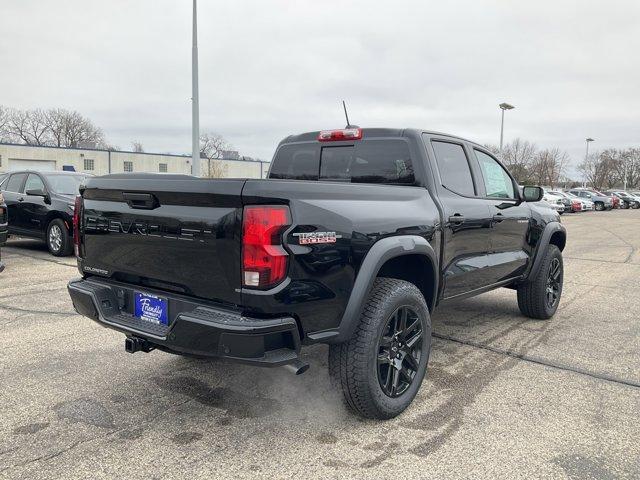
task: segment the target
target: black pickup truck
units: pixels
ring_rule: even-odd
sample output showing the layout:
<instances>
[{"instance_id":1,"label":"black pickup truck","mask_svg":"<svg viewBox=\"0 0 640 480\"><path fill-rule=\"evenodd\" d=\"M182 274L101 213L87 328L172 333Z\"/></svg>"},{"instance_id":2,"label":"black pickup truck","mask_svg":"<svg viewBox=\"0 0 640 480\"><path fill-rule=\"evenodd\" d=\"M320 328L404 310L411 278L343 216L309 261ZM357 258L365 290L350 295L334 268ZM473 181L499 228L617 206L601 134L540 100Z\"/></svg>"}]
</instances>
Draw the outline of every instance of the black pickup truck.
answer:
<instances>
[{"instance_id":1,"label":"black pickup truck","mask_svg":"<svg viewBox=\"0 0 640 480\"><path fill-rule=\"evenodd\" d=\"M426 371L431 343L430 313L436 306L501 287L515 288L521 313L532 318L549 319L555 312L561 297L563 277L562 251L567 237L557 213L537 203L543 194L539 187L520 188L500 162L482 146L457 137L420 130L350 128L289 136L278 145L267 180L211 179L151 174L119 174L88 179L76 201L73 236L81 276L67 286L77 312L126 335L125 346L127 352L161 350L188 355L225 358L266 366L287 365L298 373L309 367L298 358L302 344L329 343L329 370L351 409L368 418L390 418L402 412L415 397Z\"/></svg>"}]
</instances>

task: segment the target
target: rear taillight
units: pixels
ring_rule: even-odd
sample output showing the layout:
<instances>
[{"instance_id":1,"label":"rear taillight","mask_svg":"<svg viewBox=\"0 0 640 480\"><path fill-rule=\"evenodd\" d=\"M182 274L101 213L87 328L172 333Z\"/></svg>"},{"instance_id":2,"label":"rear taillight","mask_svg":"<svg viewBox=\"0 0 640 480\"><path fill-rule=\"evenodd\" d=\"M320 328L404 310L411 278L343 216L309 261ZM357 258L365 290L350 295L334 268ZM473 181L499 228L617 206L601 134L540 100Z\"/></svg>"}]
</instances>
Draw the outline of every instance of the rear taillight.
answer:
<instances>
[{"instance_id":1,"label":"rear taillight","mask_svg":"<svg viewBox=\"0 0 640 480\"><path fill-rule=\"evenodd\" d=\"M347 128L349 129L328 130L319 132L318 141L322 142L335 141L358 140L362 139L362 128Z\"/></svg>"},{"instance_id":2,"label":"rear taillight","mask_svg":"<svg viewBox=\"0 0 640 480\"><path fill-rule=\"evenodd\" d=\"M73 234L74 252L76 257L80 256L80 224L82 213L82 195L77 195L75 199L73 218Z\"/></svg>"},{"instance_id":3,"label":"rear taillight","mask_svg":"<svg viewBox=\"0 0 640 480\"><path fill-rule=\"evenodd\" d=\"M271 287L281 282L286 277L288 261L288 254L282 245L282 231L292 223L288 206L275 205L277 206L245 206L243 214L242 260L242 269L243 285L247 287L262 288Z\"/></svg>"}]
</instances>

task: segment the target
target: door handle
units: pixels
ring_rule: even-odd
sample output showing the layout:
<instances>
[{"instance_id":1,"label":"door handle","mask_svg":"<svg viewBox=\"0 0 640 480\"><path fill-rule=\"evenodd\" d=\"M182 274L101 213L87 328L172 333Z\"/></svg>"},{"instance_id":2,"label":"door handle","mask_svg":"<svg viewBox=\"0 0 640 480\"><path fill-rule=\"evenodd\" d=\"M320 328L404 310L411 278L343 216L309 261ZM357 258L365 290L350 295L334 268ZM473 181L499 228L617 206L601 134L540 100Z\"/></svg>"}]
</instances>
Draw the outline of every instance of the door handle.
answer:
<instances>
[{"instance_id":1,"label":"door handle","mask_svg":"<svg viewBox=\"0 0 640 480\"><path fill-rule=\"evenodd\" d=\"M122 194L123 198L128 204L130 208L135 209L140 209L151 210L157 208L158 204L156 197L154 195L146 193L141 193L123 192Z\"/></svg>"},{"instance_id":2,"label":"door handle","mask_svg":"<svg viewBox=\"0 0 640 480\"><path fill-rule=\"evenodd\" d=\"M497 214L493 216L493 220L495 223L499 223L503 221L506 218L500 213Z\"/></svg>"},{"instance_id":3,"label":"door handle","mask_svg":"<svg viewBox=\"0 0 640 480\"><path fill-rule=\"evenodd\" d=\"M24 200L23 196L22 198L21 196L19 199L18 197L18 202L23 202Z\"/></svg>"},{"instance_id":4,"label":"door handle","mask_svg":"<svg viewBox=\"0 0 640 480\"><path fill-rule=\"evenodd\" d=\"M465 217L458 213L455 214L449 217L449 222L452 223L458 224L459 223L463 223L465 219L463 218Z\"/></svg>"}]
</instances>

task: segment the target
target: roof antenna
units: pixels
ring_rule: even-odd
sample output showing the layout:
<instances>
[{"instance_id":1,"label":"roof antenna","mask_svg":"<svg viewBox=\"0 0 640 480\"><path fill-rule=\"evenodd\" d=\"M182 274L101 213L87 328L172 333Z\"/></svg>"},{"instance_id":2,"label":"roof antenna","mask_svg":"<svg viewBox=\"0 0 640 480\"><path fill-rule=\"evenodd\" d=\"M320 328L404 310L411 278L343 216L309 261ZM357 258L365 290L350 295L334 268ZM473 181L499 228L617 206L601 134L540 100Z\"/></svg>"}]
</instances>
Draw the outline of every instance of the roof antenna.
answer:
<instances>
[{"instance_id":1,"label":"roof antenna","mask_svg":"<svg viewBox=\"0 0 640 480\"><path fill-rule=\"evenodd\" d=\"M349 120L347 110L345 101L343 99L342 104L343 102L343 107L347 123L346 127L344 127L348 129L351 128L359 128L359 127L355 125L351 125Z\"/></svg>"}]
</instances>

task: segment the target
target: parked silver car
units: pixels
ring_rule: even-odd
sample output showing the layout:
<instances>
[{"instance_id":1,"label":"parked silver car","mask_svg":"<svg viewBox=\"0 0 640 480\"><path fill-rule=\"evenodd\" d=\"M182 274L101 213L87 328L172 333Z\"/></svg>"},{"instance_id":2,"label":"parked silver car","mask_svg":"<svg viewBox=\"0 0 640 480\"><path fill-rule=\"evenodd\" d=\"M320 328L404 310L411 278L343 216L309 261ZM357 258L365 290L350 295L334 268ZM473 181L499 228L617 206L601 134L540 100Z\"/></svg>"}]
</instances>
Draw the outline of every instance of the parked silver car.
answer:
<instances>
[{"instance_id":1,"label":"parked silver car","mask_svg":"<svg viewBox=\"0 0 640 480\"><path fill-rule=\"evenodd\" d=\"M584 188L576 188L568 190L568 192L580 197L587 199L591 201L595 204L595 210L600 211L613 209L613 200L611 196L607 196L593 190Z\"/></svg>"}]
</instances>

